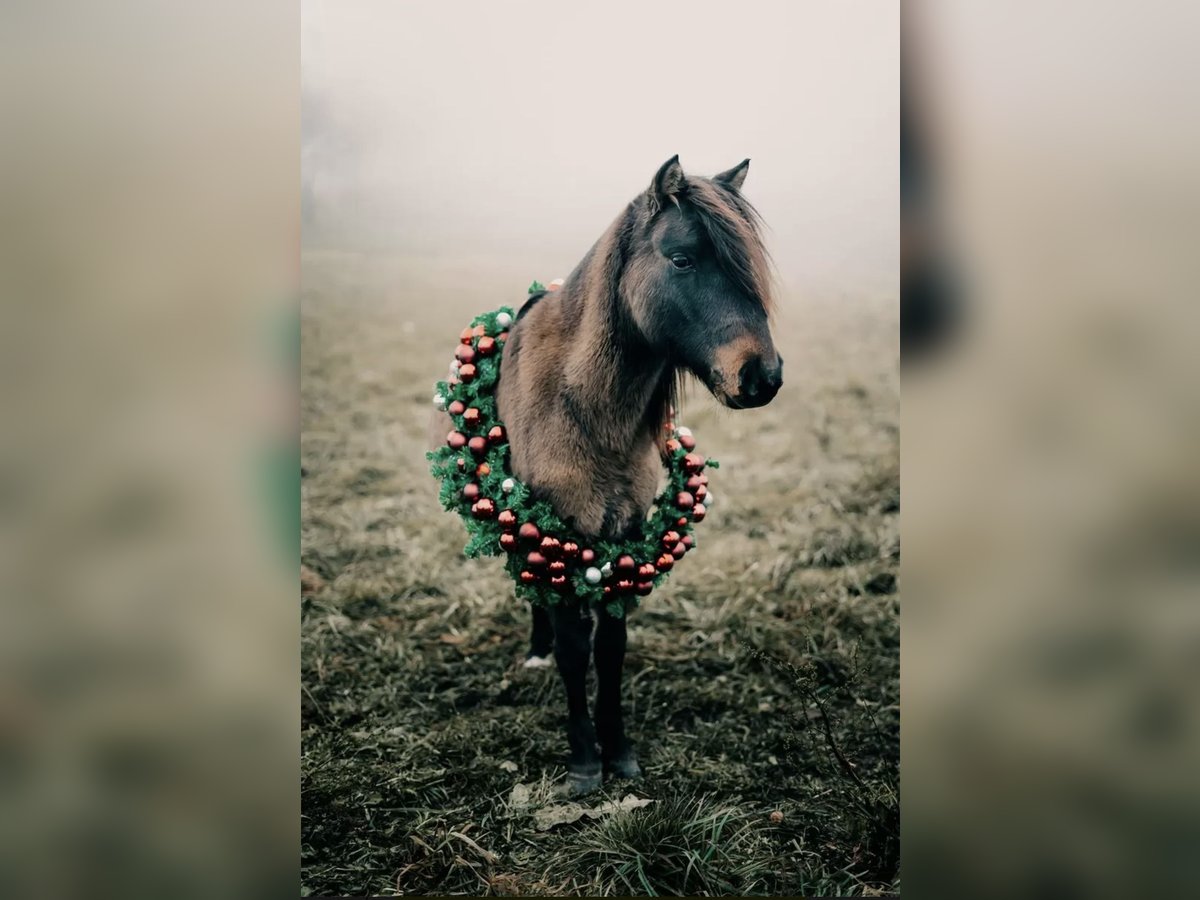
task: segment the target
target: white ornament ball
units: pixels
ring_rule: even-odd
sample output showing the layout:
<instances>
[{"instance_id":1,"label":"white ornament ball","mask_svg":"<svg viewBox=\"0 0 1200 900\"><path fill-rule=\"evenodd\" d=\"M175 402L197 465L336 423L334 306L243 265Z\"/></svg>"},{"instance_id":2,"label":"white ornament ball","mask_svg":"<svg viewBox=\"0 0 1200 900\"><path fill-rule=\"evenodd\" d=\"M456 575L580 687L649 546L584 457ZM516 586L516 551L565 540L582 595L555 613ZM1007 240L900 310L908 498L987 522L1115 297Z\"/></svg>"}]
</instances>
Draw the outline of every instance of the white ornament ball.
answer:
<instances>
[{"instance_id":1,"label":"white ornament ball","mask_svg":"<svg viewBox=\"0 0 1200 900\"><path fill-rule=\"evenodd\" d=\"M612 565L610 562L604 564L601 569L601 573L603 577L610 577L612 574Z\"/></svg>"},{"instance_id":2,"label":"white ornament ball","mask_svg":"<svg viewBox=\"0 0 1200 900\"><path fill-rule=\"evenodd\" d=\"M676 429L677 436L692 436L692 432L688 427L681 426Z\"/></svg>"},{"instance_id":3,"label":"white ornament ball","mask_svg":"<svg viewBox=\"0 0 1200 900\"><path fill-rule=\"evenodd\" d=\"M714 501L714 495L710 492L705 494L705 496L702 502L707 509L711 507Z\"/></svg>"},{"instance_id":4,"label":"white ornament ball","mask_svg":"<svg viewBox=\"0 0 1200 900\"><path fill-rule=\"evenodd\" d=\"M512 323L512 318L507 312L500 312L496 317L496 323L500 328L505 329L509 328Z\"/></svg>"},{"instance_id":5,"label":"white ornament ball","mask_svg":"<svg viewBox=\"0 0 1200 900\"><path fill-rule=\"evenodd\" d=\"M584 574L585 580L590 584L598 584L602 579L602 575L601 570L595 567L588 567Z\"/></svg>"},{"instance_id":6,"label":"white ornament ball","mask_svg":"<svg viewBox=\"0 0 1200 900\"><path fill-rule=\"evenodd\" d=\"M506 494L511 493L515 486L514 478L505 478L501 485L502 491Z\"/></svg>"},{"instance_id":7,"label":"white ornament ball","mask_svg":"<svg viewBox=\"0 0 1200 900\"><path fill-rule=\"evenodd\" d=\"M447 407L447 401L441 394L434 394L432 401L434 407L440 410L445 410Z\"/></svg>"}]
</instances>

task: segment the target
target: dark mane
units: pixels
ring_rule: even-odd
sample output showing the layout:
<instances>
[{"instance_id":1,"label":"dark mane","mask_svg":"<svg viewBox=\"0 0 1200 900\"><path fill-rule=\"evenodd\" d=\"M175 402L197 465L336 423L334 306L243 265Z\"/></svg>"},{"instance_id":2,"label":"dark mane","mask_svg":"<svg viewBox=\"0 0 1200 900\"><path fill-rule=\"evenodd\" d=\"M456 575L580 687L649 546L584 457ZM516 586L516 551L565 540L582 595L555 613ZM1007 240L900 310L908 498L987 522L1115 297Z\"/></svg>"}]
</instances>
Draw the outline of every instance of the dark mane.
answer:
<instances>
[{"instance_id":1,"label":"dark mane","mask_svg":"<svg viewBox=\"0 0 1200 900\"><path fill-rule=\"evenodd\" d=\"M773 305L772 278L770 259L762 240L760 232L762 221L756 209L738 193L724 188L709 179L687 178L686 200L694 208L722 266L747 294L760 302L765 310L771 313Z\"/></svg>"}]
</instances>

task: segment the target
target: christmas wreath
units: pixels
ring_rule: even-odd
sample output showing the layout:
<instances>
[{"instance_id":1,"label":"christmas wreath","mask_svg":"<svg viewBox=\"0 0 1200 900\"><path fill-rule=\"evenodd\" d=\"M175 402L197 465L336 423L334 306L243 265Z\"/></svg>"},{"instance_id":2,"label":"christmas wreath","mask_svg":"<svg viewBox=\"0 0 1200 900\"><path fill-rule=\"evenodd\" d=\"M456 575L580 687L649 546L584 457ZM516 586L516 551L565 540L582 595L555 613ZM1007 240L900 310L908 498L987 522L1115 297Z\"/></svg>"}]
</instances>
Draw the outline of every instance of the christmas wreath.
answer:
<instances>
[{"instance_id":1,"label":"christmas wreath","mask_svg":"<svg viewBox=\"0 0 1200 900\"><path fill-rule=\"evenodd\" d=\"M667 421L664 461L669 480L636 535L621 541L584 539L557 516L547 500L534 500L528 487L511 475L508 438L497 412L495 393L505 341L515 319L512 308L504 307L479 316L461 334L447 380L437 383L432 403L450 414L456 428L448 434L446 445L427 454L434 476L441 480L440 500L444 508L458 510L470 535L463 552L469 557L507 554L506 568L516 583L516 596L536 605L554 606L566 591L593 605L602 605L612 616L621 617L665 578L679 559L696 546L692 525L702 521L712 500L703 470L718 464L694 452L695 441L690 431ZM535 281L530 293L544 289Z\"/></svg>"}]
</instances>

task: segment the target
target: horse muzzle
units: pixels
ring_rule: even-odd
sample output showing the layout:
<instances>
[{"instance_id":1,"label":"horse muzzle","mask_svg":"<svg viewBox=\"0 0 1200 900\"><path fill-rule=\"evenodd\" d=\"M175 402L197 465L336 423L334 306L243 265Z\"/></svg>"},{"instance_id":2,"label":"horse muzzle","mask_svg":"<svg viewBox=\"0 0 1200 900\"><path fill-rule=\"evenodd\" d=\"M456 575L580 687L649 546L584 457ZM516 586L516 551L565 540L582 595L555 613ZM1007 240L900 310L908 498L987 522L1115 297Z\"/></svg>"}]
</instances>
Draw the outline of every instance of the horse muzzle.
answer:
<instances>
[{"instance_id":1,"label":"horse muzzle","mask_svg":"<svg viewBox=\"0 0 1200 900\"><path fill-rule=\"evenodd\" d=\"M746 409L764 406L776 396L783 383L782 372L783 362L781 357L771 349L769 355L755 354L743 357L727 368L718 365L710 370L705 382L714 396L726 406L733 409Z\"/></svg>"}]
</instances>

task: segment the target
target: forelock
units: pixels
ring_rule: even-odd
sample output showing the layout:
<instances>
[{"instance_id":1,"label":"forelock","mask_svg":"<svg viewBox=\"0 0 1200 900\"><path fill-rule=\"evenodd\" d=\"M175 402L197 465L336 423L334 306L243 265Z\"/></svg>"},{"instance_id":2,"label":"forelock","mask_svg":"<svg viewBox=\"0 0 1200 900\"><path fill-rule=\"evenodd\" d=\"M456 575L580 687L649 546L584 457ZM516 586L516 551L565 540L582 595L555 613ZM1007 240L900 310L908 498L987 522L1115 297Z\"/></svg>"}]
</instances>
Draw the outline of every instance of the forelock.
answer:
<instances>
[{"instance_id":1,"label":"forelock","mask_svg":"<svg viewBox=\"0 0 1200 900\"><path fill-rule=\"evenodd\" d=\"M714 249L720 265L748 295L758 300L767 311L772 310L772 277L770 260L761 237L761 218L752 205L737 193L726 189L705 178L688 177L685 198L696 212L699 221Z\"/></svg>"}]
</instances>

